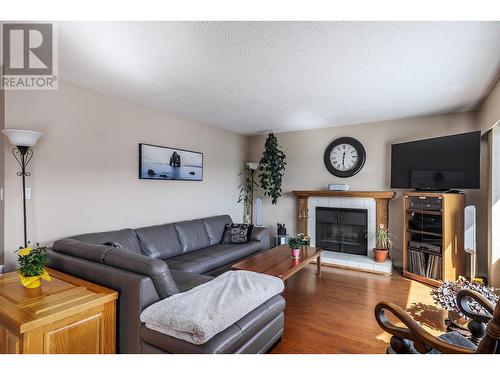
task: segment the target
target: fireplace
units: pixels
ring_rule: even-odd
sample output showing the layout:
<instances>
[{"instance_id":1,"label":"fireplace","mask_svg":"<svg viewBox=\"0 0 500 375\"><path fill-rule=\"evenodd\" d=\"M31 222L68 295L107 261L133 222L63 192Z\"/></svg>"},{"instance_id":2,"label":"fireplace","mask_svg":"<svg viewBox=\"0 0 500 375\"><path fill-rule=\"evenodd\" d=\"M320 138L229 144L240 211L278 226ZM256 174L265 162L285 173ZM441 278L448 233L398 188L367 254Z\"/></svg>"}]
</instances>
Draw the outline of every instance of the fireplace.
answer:
<instances>
[{"instance_id":1,"label":"fireplace","mask_svg":"<svg viewBox=\"0 0 500 375\"><path fill-rule=\"evenodd\" d=\"M392 274L392 262L389 258L385 263L378 263L373 260L373 250L375 246L375 230L381 224L387 227L389 218L388 206L390 201L396 194L392 191L331 191L317 190L315 191L294 191L298 201L298 232L309 235L311 246L323 249L320 261L324 264L338 267L349 268L364 271L386 274ZM353 224L350 230L352 235L339 236L339 232L349 232L341 226L346 224ZM353 222L346 221L345 211L353 212L356 218ZM333 209L337 214L325 213L322 209ZM336 217L339 212L342 217L340 224ZM317 232L317 225L322 228ZM359 211L364 218L360 219ZM324 238L317 239L317 235ZM365 228L360 231L360 226Z\"/></svg>"},{"instance_id":2,"label":"fireplace","mask_svg":"<svg viewBox=\"0 0 500 375\"><path fill-rule=\"evenodd\" d=\"M364 209L329 207L318 207L317 205L315 215L316 219L315 228L315 245L325 250L351 254L367 256L368 242L367 234L368 222L368 210Z\"/></svg>"}]
</instances>

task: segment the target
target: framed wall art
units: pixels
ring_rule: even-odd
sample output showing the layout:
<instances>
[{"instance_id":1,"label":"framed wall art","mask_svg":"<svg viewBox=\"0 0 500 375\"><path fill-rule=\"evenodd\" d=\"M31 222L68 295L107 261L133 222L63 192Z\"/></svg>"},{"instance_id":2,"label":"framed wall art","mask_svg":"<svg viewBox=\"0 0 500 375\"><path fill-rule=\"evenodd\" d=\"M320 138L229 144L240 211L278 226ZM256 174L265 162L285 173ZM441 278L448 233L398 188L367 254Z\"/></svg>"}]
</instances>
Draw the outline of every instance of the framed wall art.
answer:
<instances>
[{"instance_id":1,"label":"framed wall art","mask_svg":"<svg viewBox=\"0 0 500 375\"><path fill-rule=\"evenodd\" d=\"M139 179L165 180L203 181L203 154L199 152L141 143L139 145Z\"/></svg>"}]
</instances>

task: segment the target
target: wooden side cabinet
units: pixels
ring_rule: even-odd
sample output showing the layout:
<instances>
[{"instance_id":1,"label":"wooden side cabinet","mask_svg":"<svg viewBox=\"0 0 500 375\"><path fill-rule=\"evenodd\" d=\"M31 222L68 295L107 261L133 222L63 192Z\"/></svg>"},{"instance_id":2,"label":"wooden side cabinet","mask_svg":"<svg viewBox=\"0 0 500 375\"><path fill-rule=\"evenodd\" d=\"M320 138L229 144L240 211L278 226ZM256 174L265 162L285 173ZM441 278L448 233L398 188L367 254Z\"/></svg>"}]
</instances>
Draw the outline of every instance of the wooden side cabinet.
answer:
<instances>
[{"instance_id":1,"label":"wooden side cabinet","mask_svg":"<svg viewBox=\"0 0 500 375\"><path fill-rule=\"evenodd\" d=\"M439 286L444 281L454 281L460 276L465 276L465 258L463 238L464 234L464 218L465 198L464 194L417 192L405 192L404 197L404 210L403 214L404 220L403 243L403 275L409 278L435 286Z\"/></svg>"},{"instance_id":2,"label":"wooden side cabinet","mask_svg":"<svg viewBox=\"0 0 500 375\"><path fill-rule=\"evenodd\" d=\"M36 289L27 289L21 285L18 276L15 272L0 275L0 353L7 354L111 354L116 352L116 304L118 292L54 270L47 269L52 278L51 282L43 282L41 287Z\"/></svg>"}]
</instances>

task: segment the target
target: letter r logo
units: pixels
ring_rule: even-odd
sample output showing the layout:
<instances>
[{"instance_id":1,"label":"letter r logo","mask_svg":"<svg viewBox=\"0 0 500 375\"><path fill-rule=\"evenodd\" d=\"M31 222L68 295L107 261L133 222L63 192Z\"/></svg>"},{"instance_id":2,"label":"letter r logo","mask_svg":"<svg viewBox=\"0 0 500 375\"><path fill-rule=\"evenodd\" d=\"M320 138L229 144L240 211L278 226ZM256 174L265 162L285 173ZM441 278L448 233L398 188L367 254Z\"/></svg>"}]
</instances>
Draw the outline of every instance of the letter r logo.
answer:
<instances>
[{"instance_id":1,"label":"letter r logo","mask_svg":"<svg viewBox=\"0 0 500 375\"><path fill-rule=\"evenodd\" d=\"M3 49L4 75L53 75L53 25L49 23L3 23Z\"/></svg>"}]
</instances>

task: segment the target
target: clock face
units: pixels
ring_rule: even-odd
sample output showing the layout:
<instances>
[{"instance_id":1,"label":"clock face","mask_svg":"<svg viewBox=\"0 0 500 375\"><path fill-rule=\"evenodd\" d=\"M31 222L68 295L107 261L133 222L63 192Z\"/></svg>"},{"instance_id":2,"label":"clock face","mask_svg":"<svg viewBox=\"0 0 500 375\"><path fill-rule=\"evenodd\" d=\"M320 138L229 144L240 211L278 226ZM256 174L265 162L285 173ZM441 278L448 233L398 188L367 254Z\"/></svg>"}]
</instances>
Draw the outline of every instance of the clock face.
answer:
<instances>
[{"instance_id":1,"label":"clock face","mask_svg":"<svg viewBox=\"0 0 500 375\"><path fill-rule=\"evenodd\" d=\"M342 143L334 147L330 154L330 160L333 166L340 171L347 171L351 170L355 168L359 161L358 153L355 147L350 144L346 143Z\"/></svg>"},{"instance_id":2,"label":"clock face","mask_svg":"<svg viewBox=\"0 0 500 375\"><path fill-rule=\"evenodd\" d=\"M337 139L330 143L325 152L324 157L325 166L335 176L344 178L353 176L361 170L365 162L366 156L364 148L360 142L353 138L349 137L343 137Z\"/></svg>"}]
</instances>

